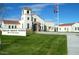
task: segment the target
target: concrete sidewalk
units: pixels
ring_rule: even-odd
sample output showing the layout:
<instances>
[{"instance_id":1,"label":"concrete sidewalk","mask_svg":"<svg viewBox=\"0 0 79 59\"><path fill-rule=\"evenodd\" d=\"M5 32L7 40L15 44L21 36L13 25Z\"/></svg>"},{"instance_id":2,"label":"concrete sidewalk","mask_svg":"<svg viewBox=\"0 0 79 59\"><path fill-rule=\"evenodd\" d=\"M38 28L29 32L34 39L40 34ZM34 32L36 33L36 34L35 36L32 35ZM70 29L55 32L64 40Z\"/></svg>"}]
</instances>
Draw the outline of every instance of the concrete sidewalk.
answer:
<instances>
[{"instance_id":1,"label":"concrete sidewalk","mask_svg":"<svg viewBox=\"0 0 79 59\"><path fill-rule=\"evenodd\" d=\"M67 37L67 43L68 51L68 55L79 55L79 36L75 34L74 35L72 34L68 34Z\"/></svg>"},{"instance_id":2,"label":"concrete sidewalk","mask_svg":"<svg viewBox=\"0 0 79 59\"><path fill-rule=\"evenodd\" d=\"M64 33L54 32L37 32L35 33L42 34L51 34L54 35L52 34L57 35L66 35L68 33Z\"/></svg>"}]
</instances>

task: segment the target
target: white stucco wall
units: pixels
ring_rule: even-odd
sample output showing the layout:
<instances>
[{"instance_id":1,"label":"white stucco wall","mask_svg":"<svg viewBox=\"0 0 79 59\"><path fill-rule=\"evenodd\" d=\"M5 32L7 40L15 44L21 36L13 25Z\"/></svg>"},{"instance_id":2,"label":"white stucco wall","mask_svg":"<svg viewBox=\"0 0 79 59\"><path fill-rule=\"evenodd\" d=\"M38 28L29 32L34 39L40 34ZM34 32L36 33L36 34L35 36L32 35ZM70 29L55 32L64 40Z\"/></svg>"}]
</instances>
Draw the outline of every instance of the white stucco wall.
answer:
<instances>
[{"instance_id":1,"label":"white stucco wall","mask_svg":"<svg viewBox=\"0 0 79 59\"><path fill-rule=\"evenodd\" d=\"M29 10L29 14L31 14L32 12L32 11L28 9L26 10L27 9L23 9L22 12L23 16L24 15L28 14L27 11Z\"/></svg>"},{"instance_id":2,"label":"white stucco wall","mask_svg":"<svg viewBox=\"0 0 79 59\"><path fill-rule=\"evenodd\" d=\"M45 22L46 28L47 26L47 31L54 31L54 26L55 26L53 22ZM51 27L50 29L48 28Z\"/></svg>"},{"instance_id":3,"label":"white stucco wall","mask_svg":"<svg viewBox=\"0 0 79 59\"><path fill-rule=\"evenodd\" d=\"M12 26L15 27L15 25L17 30L19 28L19 24L4 24L4 28L3 26L4 29L9 29L9 25L11 28Z\"/></svg>"},{"instance_id":4,"label":"white stucco wall","mask_svg":"<svg viewBox=\"0 0 79 59\"><path fill-rule=\"evenodd\" d=\"M58 26L58 31L61 32L79 32L78 27L79 29L79 23L74 23L73 25L69 26ZM77 30L74 29L77 28ZM61 31L60 29L61 27ZM66 28L66 29L65 30L65 28Z\"/></svg>"},{"instance_id":5,"label":"white stucco wall","mask_svg":"<svg viewBox=\"0 0 79 59\"><path fill-rule=\"evenodd\" d=\"M41 29L42 30L44 30L44 26L47 25L47 29L50 25L51 27L55 26L51 23L45 24L47 22L43 21L45 20L43 19L39 16L35 14L34 13L33 15L31 10L29 10L29 14L27 14L27 10L23 10L22 13L21 19L20 24L21 22L21 28L23 24L23 28L26 28L27 30L27 25L29 22L29 29L33 28L32 27L32 20L34 22L35 17L36 18L36 22L40 23ZM47 31L54 31L54 28L53 30L51 29ZM26 19L29 17L29 20Z\"/></svg>"},{"instance_id":6,"label":"white stucco wall","mask_svg":"<svg viewBox=\"0 0 79 59\"><path fill-rule=\"evenodd\" d=\"M72 26L58 26L58 32L72 32Z\"/></svg>"},{"instance_id":7,"label":"white stucco wall","mask_svg":"<svg viewBox=\"0 0 79 59\"><path fill-rule=\"evenodd\" d=\"M35 15L32 15L33 19L34 22L34 18L36 18L36 22L38 22L42 25L39 26L41 26L41 30L44 30L44 26L45 24L44 20L37 15L33 14Z\"/></svg>"},{"instance_id":8,"label":"white stucco wall","mask_svg":"<svg viewBox=\"0 0 79 59\"><path fill-rule=\"evenodd\" d=\"M32 27L31 15L22 15L24 19L22 20L23 28L26 28L27 30L27 25L29 22L29 29L33 28ZM26 19L29 17L29 20Z\"/></svg>"},{"instance_id":9,"label":"white stucco wall","mask_svg":"<svg viewBox=\"0 0 79 59\"><path fill-rule=\"evenodd\" d=\"M16 29L20 28L20 24L5 24L4 23L2 20L2 29L9 29L9 25L12 26L14 26L15 27L16 25Z\"/></svg>"},{"instance_id":10,"label":"white stucco wall","mask_svg":"<svg viewBox=\"0 0 79 59\"><path fill-rule=\"evenodd\" d=\"M2 30L2 21L0 21L0 30Z\"/></svg>"},{"instance_id":11,"label":"white stucco wall","mask_svg":"<svg viewBox=\"0 0 79 59\"><path fill-rule=\"evenodd\" d=\"M72 28L73 32L79 32L79 28L78 30L79 26L79 23L76 23L72 25L73 29ZM74 29L77 28L76 30Z\"/></svg>"},{"instance_id":12,"label":"white stucco wall","mask_svg":"<svg viewBox=\"0 0 79 59\"><path fill-rule=\"evenodd\" d=\"M31 18L32 20L31 11L32 10L29 10L29 14L27 14L27 10L23 10L22 12L21 19L19 22L21 23L21 28L23 28L27 29L27 24L29 24L29 29L32 29L32 23ZM29 16L29 20L27 19Z\"/></svg>"}]
</instances>

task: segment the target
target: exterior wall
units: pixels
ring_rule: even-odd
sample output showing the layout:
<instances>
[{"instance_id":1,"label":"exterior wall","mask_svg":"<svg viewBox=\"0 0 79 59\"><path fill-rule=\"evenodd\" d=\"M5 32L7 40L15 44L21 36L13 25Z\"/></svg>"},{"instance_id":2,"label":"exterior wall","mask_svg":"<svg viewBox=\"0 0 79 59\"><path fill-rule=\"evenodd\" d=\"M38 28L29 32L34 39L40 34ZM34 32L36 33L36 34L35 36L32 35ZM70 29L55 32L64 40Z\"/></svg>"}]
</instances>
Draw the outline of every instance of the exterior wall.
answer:
<instances>
[{"instance_id":1,"label":"exterior wall","mask_svg":"<svg viewBox=\"0 0 79 59\"><path fill-rule=\"evenodd\" d=\"M5 28L4 23L2 20L2 27L0 28Z\"/></svg>"},{"instance_id":2,"label":"exterior wall","mask_svg":"<svg viewBox=\"0 0 79 59\"><path fill-rule=\"evenodd\" d=\"M33 12L29 9L23 9L22 11L22 15L24 15L28 14L27 11L29 11L29 15L30 14Z\"/></svg>"},{"instance_id":3,"label":"exterior wall","mask_svg":"<svg viewBox=\"0 0 79 59\"><path fill-rule=\"evenodd\" d=\"M22 28L26 28L27 30L27 24L29 24L29 29L32 29L32 26L31 15L30 15L26 14L28 15L22 15L21 18L21 22L20 20L21 26ZM27 19L29 16L29 20Z\"/></svg>"},{"instance_id":4,"label":"exterior wall","mask_svg":"<svg viewBox=\"0 0 79 59\"><path fill-rule=\"evenodd\" d=\"M58 26L58 32L79 32L79 23L76 23L71 26Z\"/></svg>"},{"instance_id":5,"label":"exterior wall","mask_svg":"<svg viewBox=\"0 0 79 59\"><path fill-rule=\"evenodd\" d=\"M0 32L2 29L2 21L0 21Z\"/></svg>"},{"instance_id":6,"label":"exterior wall","mask_svg":"<svg viewBox=\"0 0 79 59\"><path fill-rule=\"evenodd\" d=\"M54 25L51 23L45 24L45 21L38 16L39 15L32 14L32 10L29 10L29 14L27 14L27 9L24 10L22 12L21 20L19 21L20 23L20 28L26 28L27 29L28 28L27 24L29 24L29 29L30 29L34 28L32 26L33 21L34 23L34 19L36 19L36 22L39 23L40 23L40 27L41 29L39 30L44 31L45 27L44 29L45 25L47 26L47 31L54 31L54 28L53 30ZM53 28L49 29L48 29L49 25L50 26ZM28 19L29 16L29 21Z\"/></svg>"},{"instance_id":7,"label":"exterior wall","mask_svg":"<svg viewBox=\"0 0 79 59\"><path fill-rule=\"evenodd\" d=\"M45 22L47 32L48 31L54 31L54 23L52 22Z\"/></svg>"},{"instance_id":8,"label":"exterior wall","mask_svg":"<svg viewBox=\"0 0 79 59\"><path fill-rule=\"evenodd\" d=\"M14 29L15 25L17 30L19 27L20 29L20 24L4 24L4 22L2 22L2 29L9 29L9 26L12 27L12 25L14 30L15 28ZM11 28L11 29L12 29L13 28Z\"/></svg>"},{"instance_id":9,"label":"exterior wall","mask_svg":"<svg viewBox=\"0 0 79 59\"><path fill-rule=\"evenodd\" d=\"M27 28L26 24L25 24L24 20L20 20L19 23L20 21L20 28Z\"/></svg>"},{"instance_id":10,"label":"exterior wall","mask_svg":"<svg viewBox=\"0 0 79 59\"><path fill-rule=\"evenodd\" d=\"M30 9L23 9L22 11L21 20L19 20L20 24L4 24L4 22L2 22L2 28L0 29L13 29L15 28L9 28L9 26L13 27L11 26L16 26L17 28L16 29L32 29L33 28L32 25L33 21L34 23L34 19L36 19L36 22L41 25L40 26L40 27L39 26L38 24L39 29L40 28L42 28L39 30L44 31L45 27L46 24L47 27L47 31L54 31L53 27L55 26L51 23L47 23L47 25L44 20L37 15L33 14L32 15L32 10ZM51 26L51 29L49 29L48 30L49 26ZM28 28L27 24L29 24L29 28ZM29 13L26 12L29 11ZM29 20L28 18L29 16Z\"/></svg>"},{"instance_id":11,"label":"exterior wall","mask_svg":"<svg viewBox=\"0 0 79 59\"><path fill-rule=\"evenodd\" d=\"M36 19L36 21L36 22L40 24L41 31L44 31L46 25L46 30L49 31L55 31L55 28L57 28L56 31L59 32L79 32L79 23L76 23L72 25L68 26L58 26L56 27L53 22L46 22L41 18L37 15L33 14L32 15L32 10L30 9L23 9L22 12L21 18L20 22L19 20L20 24L4 24L4 22L2 21L0 21L0 26L1 24L0 30L5 29L9 29L9 25L12 26L17 26L17 29L28 29L32 29L32 23L35 22L34 19ZM29 28L28 28L27 24L29 24ZM29 11L29 14L26 12ZM29 19L28 20L28 18L29 18Z\"/></svg>"},{"instance_id":12,"label":"exterior wall","mask_svg":"<svg viewBox=\"0 0 79 59\"><path fill-rule=\"evenodd\" d=\"M72 31L72 26L58 26L58 32L72 32L73 30Z\"/></svg>"},{"instance_id":13,"label":"exterior wall","mask_svg":"<svg viewBox=\"0 0 79 59\"><path fill-rule=\"evenodd\" d=\"M0 29L2 26L2 21L0 21Z\"/></svg>"},{"instance_id":14,"label":"exterior wall","mask_svg":"<svg viewBox=\"0 0 79 59\"><path fill-rule=\"evenodd\" d=\"M72 25L73 29L72 28L73 32L79 32L79 23L76 23Z\"/></svg>"},{"instance_id":15,"label":"exterior wall","mask_svg":"<svg viewBox=\"0 0 79 59\"><path fill-rule=\"evenodd\" d=\"M32 10L28 10L29 11L29 15L27 12L27 10L24 10L22 12L21 20L19 22L21 23L21 27L19 28L23 28L27 29L27 24L29 24L29 29L32 29L32 23L31 18L32 20L31 11ZM28 18L29 16L29 20Z\"/></svg>"},{"instance_id":16,"label":"exterior wall","mask_svg":"<svg viewBox=\"0 0 79 59\"><path fill-rule=\"evenodd\" d=\"M19 27L19 25L17 24L4 24L3 28L5 29L12 29L12 27L13 25L13 28L18 29ZM9 27L10 25L10 28ZM16 28L15 27L16 25Z\"/></svg>"},{"instance_id":17,"label":"exterior wall","mask_svg":"<svg viewBox=\"0 0 79 59\"><path fill-rule=\"evenodd\" d=\"M35 15L32 15L33 19L33 21L32 19L33 23L35 18L37 23L38 22L39 22L41 27L41 31L44 31L44 27L45 23L43 19L42 20L39 16Z\"/></svg>"}]
</instances>

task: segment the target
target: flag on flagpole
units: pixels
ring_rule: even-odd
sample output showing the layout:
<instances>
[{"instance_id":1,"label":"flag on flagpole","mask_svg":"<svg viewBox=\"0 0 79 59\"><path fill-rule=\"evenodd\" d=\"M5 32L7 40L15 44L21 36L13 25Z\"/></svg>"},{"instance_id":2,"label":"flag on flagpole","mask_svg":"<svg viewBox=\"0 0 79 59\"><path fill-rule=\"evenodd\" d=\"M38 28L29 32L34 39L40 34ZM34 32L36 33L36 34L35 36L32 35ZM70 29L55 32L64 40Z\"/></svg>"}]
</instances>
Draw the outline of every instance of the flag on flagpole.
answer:
<instances>
[{"instance_id":1,"label":"flag on flagpole","mask_svg":"<svg viewBox=\"0 0 79 59\"><path fill-rule=\"evenodd\" d=\"M57 2L54 6L54 13L58 13L58 5Z\"/></svg>"}]
</instances>

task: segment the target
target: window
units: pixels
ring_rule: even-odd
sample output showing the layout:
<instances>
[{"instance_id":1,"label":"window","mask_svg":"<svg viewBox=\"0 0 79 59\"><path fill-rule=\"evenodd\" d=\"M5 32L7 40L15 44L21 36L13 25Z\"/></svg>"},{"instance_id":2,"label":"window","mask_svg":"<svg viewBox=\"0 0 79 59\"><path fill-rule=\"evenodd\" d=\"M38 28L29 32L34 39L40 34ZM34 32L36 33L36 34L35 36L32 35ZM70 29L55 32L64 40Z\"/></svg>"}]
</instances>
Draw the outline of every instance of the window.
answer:
<instances>
[{"instance_id":1,"label":"window","mask_svg":"<svg viewBox=\"0 0 79 59\"><path fill-rule=\"evenodd\" d=\"M51 29L51 27L48 28Z\"/></svg>"},{"instance_id":2,"label":"window","mask_svg":"<svg viewBox=\"0 0 79 59\"><path fill-rule=\"evenodd\" d=\"M36 22L36 18L34 18L34 22Z\"/></svg>"},{"instance_id":3,"label":"window","mask_svg":"<svg viewBox=\"0 0 79 59\"><path fill-rule=\"evenodd\" d=\"M27 25L27 29L29 29L29 22Z\"/></svg>"},{"instance_id":4,"label":"window","mask_svg":"<svg viewBox=\"0 0 79 59\"><path fill-rule=\"evenodd\" d=\"M52 31L54 29L52 26Z\"/></svg>"},{"instance_id":5,"label":"window","mask_svg":"<svg viewBox=\"0 0 79 59\"><path fill-rule=\"evenodd\" d=\"M12 25L12 30L14 28Z\"/></svg>"},{"instance_id":6,"label":"window","mask_svg":"<svg viewBox=\"0 0 79 59\"><path fill-rule=\"evenodd\" d=\"M15 24L15 30L17 28Z\"/></svg>"},{"instance_id":7,"label":"window","mask_svg":"<svg viewBox=\"0 0 79 59\"><path fill-rule=\"evenodd\" d=\"M41 25L40 28L41 30Z\"/></svg>"},{"instance_id":8,"label":"window","mask_svg":"<svg viewBox=\"0 0 79 59\"><path fill-rule=\"evenodd\" d=\"M76 30L77 30L76 26L75 29Z\"/></svg>"},{"instance_id":9,"label":"window","mask_svg":"<svg viewBox=\"0 0 79 59\"><path fill-rule=\"evenodd\" d=\"M79 26L78 29L79 31Z\"/></svg>"},{"instance_id":10,"label":"window","mask_svg":"<svg viewBox=\"0 0 79 59\"><path fill-rule=\"evenodd\" d=\"M31 20L32 22L33 20L33 16Z\"/></svg>"},{"instance_id":11,"label":"window","mask_svg":"<svg viewBox=\"0 0 79 59\"><path fill-rule=\"evenodd\" d=\"M22 27L23 29L23 25L22 23Z\"/></svg>"},{"instance_id":12,"label":"window","mask_svg":"<svg viewBox=\"0 0 79 59\"><path fill-rule=\"evenodd\" d=\"M67 32L69 30L67 27Z\"/></svg>"},{"instance_id":13,"label":"window","mask_svg":"<svg viewBox=\"0 0 79 59\"><path fill-rule=\"evenodd\" d=\"M61 30L61 28L58 29Z\"/></svg>"},{"instance_id":14,"label":"window","mask_svg":"<svg viewBox=\"0 0 79 59\"><path fill-rule=\"evenodd\" d=\"M27 10L27 14L29 14L29 10Z\"/></svg>"},{"instance_id":15,"label":"window","mask_svg":"<svg viewBox=\"0 0 79 59\"><path fill-rule=\"evenodd\" d=\"M29 20L29 17L27 17L27 20Z\"/></svg>"},{"instance_id":16,"label":"window","mask_svg":"<svg viewBox=\"0 0 79 59\"><path fill-rule=\"evenodd\" d=\"M63 29L66 30L66 28Z\"/></svg>"},{"instance_id":17,"label":"window","mask_svg":"<svg viewBox=\"0 0 79 59\"><path fill-rule=\"evenodd\" d=\"M79 27L75 27L75 30L79 30Z\"/></svg>"},{"instance_id":18,"label":"window","mask_svg":"<svg viewBox=\"0 0 79 59\"><path fill-rule=\"evenodd\" d=\"M10 30L10 25L8 27Z\"/></svg>"},{"instance_id":19,"label":"window","mask_svg":"<svg viewBox=\"0 0 79 59\"><path fill-rule=\"evenodd\" d=\"M43 25L42 28L43 30Z\"/></svg>"},{"instance_id":20,"label":"window","mask_svg":"<svg viewBox=\"0 0 79 59\"><path fill-rule=\"evenodd\" d=\"M1 29L1 25L0 23L0 27Z\"/></svg>"}]
</instances>

